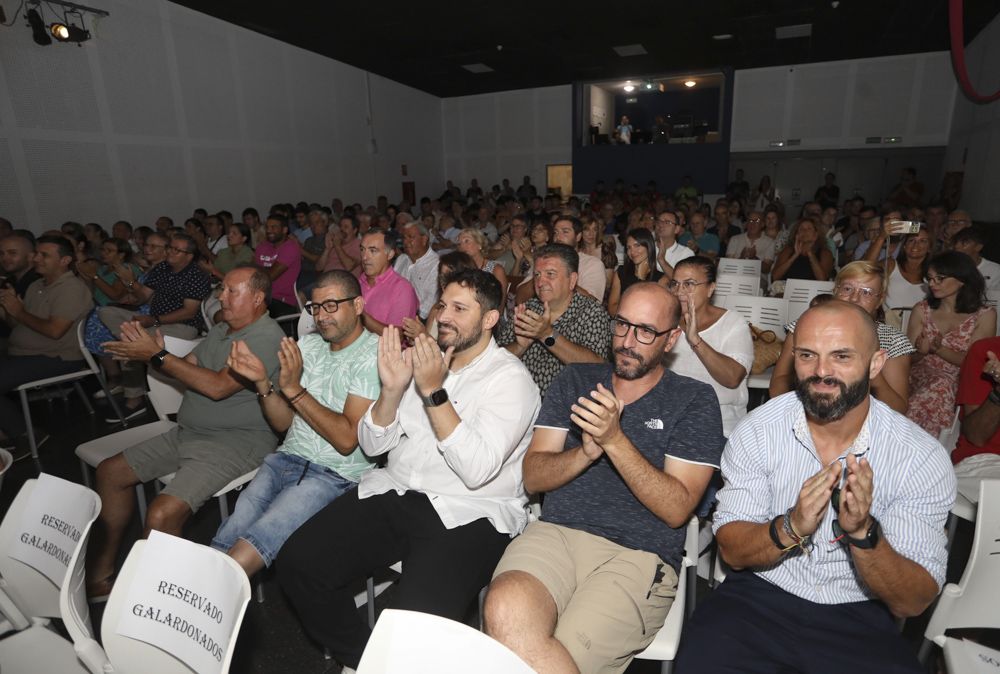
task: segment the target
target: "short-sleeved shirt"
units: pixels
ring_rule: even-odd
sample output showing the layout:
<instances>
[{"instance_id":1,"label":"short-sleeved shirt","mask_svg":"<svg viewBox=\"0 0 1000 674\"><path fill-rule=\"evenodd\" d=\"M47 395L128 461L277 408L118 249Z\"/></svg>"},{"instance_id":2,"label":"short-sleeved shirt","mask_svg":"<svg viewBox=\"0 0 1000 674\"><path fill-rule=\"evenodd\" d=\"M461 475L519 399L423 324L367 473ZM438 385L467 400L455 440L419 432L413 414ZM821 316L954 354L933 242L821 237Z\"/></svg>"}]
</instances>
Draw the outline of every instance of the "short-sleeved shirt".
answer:
<instances>
[{"instance_id":1,"label":"short-sleeved shirt","mask_svg":"<svg viewBox=\"0 0 1000 674\"><path fill-rule=\"evenodd\" d=\"M987 290L995 290L1000 289L1000 264L982 257L977 268L983 276Z\"/></svg>"},{"instance_id":2,"label":"short-sleeved shirt","mask_svg":"<svg viewBox=\"0 0 1000 674\"><path fill-rule=\"evenodd\" d=\"M595 256L580 252L579 257L578 286L590 293L598 302L603 302L607 284L606 270L601 259Z\"/></svg>"},{"instance_id":3,"label":"short-sleeved shirt","mask_svg":"<svg viewBox=\"0 0 1000 674\"><path fill-rule=\"evenodd\" d=\"M335 412L342 413L347 397L352 394L358 397L373 401L379 397L380 382L377 370L377 357L378 337L366 330L352 343L339 351L331 351L328 343L318 334L307 335L298 340L303 362L303 372L300 382L318 402ZM346 479L356 482L374 465L357 445L351 454L344 456L321 436L299 415L294 415L280 450L300 457L333 470Z\"/></svg>"},{"instance_id":4,"label":"short-sleeved shirt","mask_svg":"<svg viewBox=\"0 0 1000 674\"><path fill-rule=\"evenodd\" d=\"M78 342L77 331L79 322L87 317L93 306L92 294L89 288L71 272L67 271L49 285L41 277L28 287L23 299L24 307L27 312L42 319L58 318L72 321L70 328L58 339L47 337L21 323L15 324L11 331L8 352L11 356L37 355L58 358L65 361L78 361L83 359Z\"/></svg>"},{"instance_id":5,"label":"short-sleeved shirt","mask_svg":"<svg viewBox=\"0 0 1000 674\"><path fill-rule=\"evenodd\" d=\"M224 274L228 273L241 264L249 264L254 262L254 251L247 245L243 245L237 252L231 247L223 248L215 258L214 265L217 270Z\"/></svg>"},{"instance_id":6,"label":"short-sleeved shirt","mask_svg":"<svg viewBox=\"0 0 1000 674\"><path fill-rule=\"evenodd\" d=\"M302 249L313 255L318 256L322 254L325 248L325 236L317 236L313 235L305 239L302 244ZM300 280L304 280L309 283L318 276L315 263L303 256L301 262Z\"/></svg>"},{"instance_id":7,"label":"short-sleeved shirt","mask_svg":"<svg viewBox=\"0 0 1000 674\"><path fill-rule=\"evenodd\" d=\"M211 293L211 285L209 277L193 262L177 272L166 262L160 262L147 273L143 284L155 291L148 302L151 316L159 316L183 309L185 299L192 299L201 302ZM200 329L202 325L201 312L196 312L195 316L185 321L184 324Z\"/></svg>"},{"instance_id":8,"label":"short-sleeved shirt","mask_svg":"<svg viewBox=\"0 0 1000 674\"><path fill-rule=\"evenodd\" d=\"M878 339L879 339L879 349L886 351L886 358L894 358L915 353L916 350L905 334L904 334L894 327L881 321L876 321ZM788 323L785 327L786 333L793 334L798 320Z\"/></svg>"},{"instance_id":9,"label":"short-sleeved shirt","mask_svg":"<svg viewBox=\"0 0 1000 674\"><path fill-rule=\"evenodd\" d=\"M976 405L991 404L985 401L993 388L993 383L983 372L983 367L987 361L987 352L991 351L1000 357L1000 337L989 337L975 342L971 345L961 367L956 402L959 406L970 404ZM956 448L951 453L952 463L957 464L966 458L979 454L1000 454L1000 428L998 428L983 446L975 446L965 437L964 433L960 435Z\"/></svg>"},{"instance_id":10,"label":"short-sleeved shirt","mask_svg":"<svg viewBox=\"0 0 1000 674\"><path fill-rule=\"evenodd\" d=\"M341 247L346 254L358 261L355 265L354 270L355 275L360 275L361 241L359 237L355 237L349 241L342 243ZM345 265L336 249L332 249L328 255L325 267L322 271L341 270L349 271Z\"/></svg>"},{"instance_id":11,"label":"short-sleeved shirt","mask_svg":"<svg viewBox=\"0 0 1000 674\"><path fill-rule=\"evenodd\" d=\"M673 529L651 512L636 498L607 457L603 455L572 481L545 495L541 520L601 536L620 545L653 553L677 570L683 554L685 528ZM625 406L621 416L621 426L629 440L655 468L662 469L667 458L718 467L723 445L721 419L715 394L709 385L664 370L661 380L641 398ZM571 408L580 396L588 396L599 382L611 390L612 364L569 364L552 383L534 427L567 431L564 451L582 445L581 430L570 420Z\"/></svg>"},{"instance_id":12,"label":"short-sleeved shirt","mask_svg":"<svg viewBox=\"0 0 1000 674\"><path fill-rule=\"evenodd\" d=\"M414 261L406 254L401 255L398 259L395 266L397 273L410 282L418 296L420 315L426 318L436 302L438 294L438 279L439 255L429 248L424 255Z\"/></svg>"},{"instance_id":13,"label":"short-sleeved shirt","mask_svg":"<svg viewBox=\"0 0 1000 674\"><path fill-rule=\"evenodd\" d=\"M277 246L269 241L261 242L255 250L255 258L257 265L264 269L269 269L277 263L285 264L286 270L277 278L272 281L272 297L291 306L298 306L294 288L300 272L302 258L299 242L291 238L287 239Z\"/></svg>"},{"instance_id":14,"label":"short-sleeved shirt","mask_svg":"<svg viewBox=\"0 0 1000 674\"><path fill-rule=\"evenodd\" d=\"M359 280L365 302L365 311L374 318L385 325L401 325L403 318L417 316L419 309L419 301L412 285L404 278L395 272L392 267L388 267L384 272L375 279L374 283L369 283L367 276L362 274Z\"/></svg>"},{"instance_id":15,"label":"short-sleeved shirt","mask_svg":"<svg viewBox=\"0 0 1000 674\"><path fill-rule=\"evenodd\" d=\"M607 358L611 337L609 316L602 306L594 299L574 292L573 296L566 310L552 326L554 332L573 343L589 349L602 358ZM565 366L562 362L539 341L535 340L522 355L521 358L539 389L540 395L544 398L549 385ZM515 337L513 321L504 321L495 338L501 347L515 342ZM537 298L530 298L526 304L527 309L540 314L544 312L544 304Z\"/></svg>"},{"instance_id":16,"label":"short-sleeved shirt","mask_svg":"<svg viewBox=\"0 0 1000 674\"><path fill-rule=\"evenodd\" d=\"M720 253L721 243L719 239L716 235L706 232L696 238L689 232L685 232L677 239L680 243L685 245L694 238L699 248L700 253L704 253L713 252L717 254Z\"/></svg>"},{"instance_id":17,"label":"short-sleeved shirt","mask_svg":"<svg viewBox=\"0 0 1000 674\"><path fill-rule=\"evenodd\" d=\"M189 429L202 435L224 436L227 444L242 444L248 447L274 449L277 439L264 417L255 392L244 387L223 400L213 400L190 388L184 394L177 420L182 430ZM246 342L247 346L263 363L271 381L277 381L279 368L278 351L284 333L278 324L266 314L244 328L231 333L226 323L216 324L192 352L200 366L217 372L225 367L234 341L239 340Z\"/></svg>"}]
</instances>

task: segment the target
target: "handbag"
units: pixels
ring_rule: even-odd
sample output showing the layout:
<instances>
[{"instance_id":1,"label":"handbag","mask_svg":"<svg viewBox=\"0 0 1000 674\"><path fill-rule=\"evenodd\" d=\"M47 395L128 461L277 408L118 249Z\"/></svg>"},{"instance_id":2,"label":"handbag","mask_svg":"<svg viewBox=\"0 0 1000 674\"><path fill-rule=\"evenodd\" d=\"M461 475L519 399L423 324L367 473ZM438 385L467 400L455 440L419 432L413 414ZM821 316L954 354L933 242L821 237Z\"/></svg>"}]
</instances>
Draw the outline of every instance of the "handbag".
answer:
<instances>
[{"instance_id":1,"label":"handbag","mask_svg":"<svg viewBox=\"0 0 1000 674\"><path fill-rule=\"evenodd\" d=\"M751 374L757 375L763 373L777 362L783 347L783 340L779 339L773 330L763 330L749 323L754 350L754 359L751 369Z\"/></svg>"}]
</instances>

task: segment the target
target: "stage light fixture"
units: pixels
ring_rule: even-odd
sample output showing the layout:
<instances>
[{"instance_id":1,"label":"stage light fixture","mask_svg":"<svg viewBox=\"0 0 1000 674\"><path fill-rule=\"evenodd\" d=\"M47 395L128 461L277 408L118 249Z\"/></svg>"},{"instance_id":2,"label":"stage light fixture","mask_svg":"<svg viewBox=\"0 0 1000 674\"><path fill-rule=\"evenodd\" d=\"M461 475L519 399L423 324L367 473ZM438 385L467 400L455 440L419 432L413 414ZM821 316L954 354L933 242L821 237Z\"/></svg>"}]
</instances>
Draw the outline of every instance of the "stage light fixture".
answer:
<instances>
[{"instance_id":1,"label":"stage light fixture","mask_svg":"<svg viewBox=\"0 0 1000 674\"><path fill-rule=\"evenodd\" d=\"M67 41L69 37L69 29L65 24L59 23L54 23L49 26L51 36L60 41Z\"/></svg>"},{"instance_id":2,"label":"stage light fixture","mask_svg":"<svg viewBox=\"0 0 1000 674\"><path fill-rule=\"evenodd\" d=\"M52 40L37 9L29 9L26 14L27 20L31 28L34 42L41 46L45 46L51 44Z\"/></svg>"},{"instance_id":3,"label":"stage light fixture","mask_svg":"<svg viewBox=\"0 0 1000 674\"><path fill-rule=\"evenodd\" d=\"M630 93L634 91L635 90L635 86L629 82L630 83L626 83L624 87L623 86L625 92Z\"/></svg>"},{"instance_id":4,"label":"stage light fixture","mask_svg":"<svg viewBox=\"0 0 1000 674\"><path fill-rule=\"evenodd\" d=\"M696 82L693 80L688 80L684 82L684 86L688 88L692 88L692 87L696 86Z\"/></svg>"},{"instance_id":5,"label":"stage light fixture","mask_svg":"<svg viewBox=\"0 0 1000 674\"><path fill-rule=\"evenodd\" d=\"M81 43L90 39L91 35L89 31L84 28L68 23L57 22L50 25L49 29L52 35L57 41L64 42L68 42ZM82 16L81 18L81 26L82 24Z\"/></svg>"}]
</instances>

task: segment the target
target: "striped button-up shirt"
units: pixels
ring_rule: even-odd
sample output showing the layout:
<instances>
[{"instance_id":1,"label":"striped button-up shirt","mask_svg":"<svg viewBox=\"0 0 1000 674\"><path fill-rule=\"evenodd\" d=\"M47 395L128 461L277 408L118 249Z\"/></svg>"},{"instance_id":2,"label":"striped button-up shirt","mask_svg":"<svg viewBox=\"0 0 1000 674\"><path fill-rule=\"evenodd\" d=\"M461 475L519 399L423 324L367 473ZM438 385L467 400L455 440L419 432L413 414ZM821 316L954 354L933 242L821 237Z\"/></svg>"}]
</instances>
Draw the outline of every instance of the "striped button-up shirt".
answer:
<instances>
[{"instance_id":1,"label":"striped button-up shirt","mask_svg":"<svg viewBox=\"0 0 1000 674\"><path fill-rule=\"evenodd\" d=\"M947 454L939 442L909 420L871 397L869 413L857 438L836 460L845 466L847 453L863 456L872 468L874 479L871 513L881 524L884 539L896 552L925 568L939 585L943 585L947 560L945 522L956 495L956 478ZM715 531L733 521L764 523L781 514L796 503L803 483L823 467L811 436L801 402L793 391L770 401L744 418L730 437L720 463L725 486L721 489L713 526ZM793 595L821 604L851 603L877 598L859 581L847 546L835 541L832 526L836 514L830 505L813 537L814 547L810 554L789 555L772 567L754 570L758 575Z\"/></svg>"}]
</instances>

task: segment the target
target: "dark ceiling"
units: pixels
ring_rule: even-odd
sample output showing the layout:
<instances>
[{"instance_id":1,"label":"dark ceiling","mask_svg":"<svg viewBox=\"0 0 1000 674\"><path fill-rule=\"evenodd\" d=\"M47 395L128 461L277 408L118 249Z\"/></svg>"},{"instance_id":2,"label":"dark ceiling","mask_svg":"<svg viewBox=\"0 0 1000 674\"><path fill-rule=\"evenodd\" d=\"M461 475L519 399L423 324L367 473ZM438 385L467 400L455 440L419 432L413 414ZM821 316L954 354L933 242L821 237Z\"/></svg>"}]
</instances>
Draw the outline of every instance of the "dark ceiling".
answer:
<instances>
[{"instance_id":1,"label":"dark ceiling","mask_svg":"<svg viewBox=\"0 0 1000 674\"><path fill-rule=\"evenodd\" d=\"M612 2L587 0L562 2L461 0L446 3L415 0L382 0L356 2L304 0L277 3L264 0L172 0L194 9L442 97L560 84L727 67L746 68L944 50L949 48L947 0L690 0ZM965 40L967 44L1000 10L997 0L965 0ZM777 40L776 27L812 23L812 36ZM646 48L646 55L619 57L612 47L639 43ZM481 74L467 72L462 65L484 63L495 71ZM713 35L729 33L734 37L724 41L713 40Z\"/></svg>"}]
</instances>

